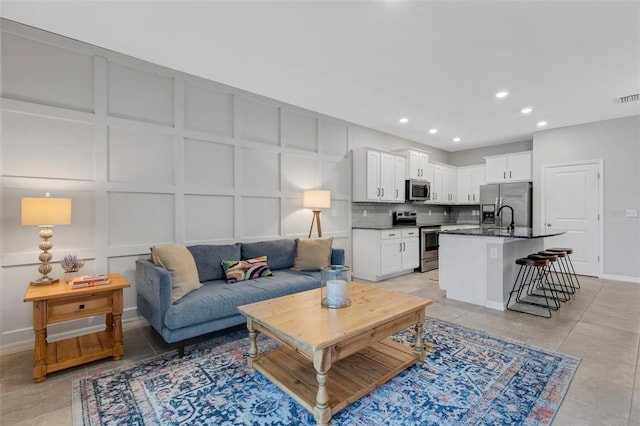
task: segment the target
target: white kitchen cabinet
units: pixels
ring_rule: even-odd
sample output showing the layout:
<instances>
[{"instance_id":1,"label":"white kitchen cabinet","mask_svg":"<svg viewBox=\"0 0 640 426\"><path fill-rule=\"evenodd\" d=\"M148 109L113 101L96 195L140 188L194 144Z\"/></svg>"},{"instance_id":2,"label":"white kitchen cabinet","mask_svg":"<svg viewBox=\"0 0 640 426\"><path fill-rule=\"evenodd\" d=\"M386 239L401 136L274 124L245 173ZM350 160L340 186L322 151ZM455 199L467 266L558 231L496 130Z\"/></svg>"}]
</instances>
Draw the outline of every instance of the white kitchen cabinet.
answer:
<instances>
[{"instance_id":1,"label":"white kitchen cabinet","mask_svg":"<svg viewBox=\"0 0 640 426\"><path fill-rule=\"evenodd\" d=\"M453 204L457 201L456 196L457 186L456 188L457 172L455 167L442 164L433 163L429 163L425 174L426 180L430 182L431 194L429 203L434 204Z\"/></svg>"},{"instance_id":2,"label":"white kitchen cabinet","mask_svg":"<svg viewBox=\"0 0 640 426\"><path fill-rule=\"evenodd\" d=\"M529 151L526 152L516 153L505 155L485 157L486 173L486 179L487 183L495 183L521 181L530 181L532 178L532 153Z\"/></svg>"},{"instance_id":3,"label":"white kitchen cabinet","mask_svg":"<svg viewBox=\"0 0 640 426\"><path fill-rule=\"evenodd\" d=\"M404 188L406 161L404 156L369 148L359 148L353 150L353 168L352 172L353 192L353 201L360 202L366 201L381 202L404 202ZM396 171L396 167L401 168Z\"/></svg>"},{"instance_id":4,"label":"white kitchen cabinet","mask_svg":"<svg viewBox=\"0 0 640 426\"><path fill-rule=\"evenodd\" d=\"M389 230L353 229L353 276L360 278L375 281L412 272L419 266L419 228L394 228Z\"/></svg>"},{"instance_id":5,"label":"white kitchen cabinet","mask_svg":"<svg viewBox=\"0 0 640 426\"><path fill-rule=\"evenodd\" d=\"M461 167L457 169L457 202L461 204L479 204L479 190L480 186L486 184L485 169L485 165L473 165L475 166Z\"/></svg>"},{"instance_id":6,"label":"white kitchen cabinet","mask_svg":"<svg viewBox=\"0 0 640 426\"><path fill-rule=\"evenodd\" d=\"M426 180L426 171L429 158L428 153L414 150L405 151L408 159L407 166L407 179L413 179Z\"/></svg>"},{"instance_id":7,"label":"white kitchen cabinet","mask_svg":"<svg viewBox=\"0 0 640 426\"><path fill-rule=\"evenodd\" d=\"M405 202L405 196L406 166L407 160L405 156L399 155L395 155L395 184L394 201L399 202Z\"/></svg>"}]
</instances>

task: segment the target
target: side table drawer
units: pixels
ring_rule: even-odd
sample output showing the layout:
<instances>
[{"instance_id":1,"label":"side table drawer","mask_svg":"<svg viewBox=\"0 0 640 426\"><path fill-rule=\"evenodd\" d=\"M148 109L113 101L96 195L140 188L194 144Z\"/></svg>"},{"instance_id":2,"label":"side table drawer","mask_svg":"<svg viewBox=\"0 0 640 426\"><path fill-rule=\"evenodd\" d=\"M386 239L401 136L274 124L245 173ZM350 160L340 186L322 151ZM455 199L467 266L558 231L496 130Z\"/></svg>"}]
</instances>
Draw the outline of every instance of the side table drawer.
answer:
<instances>
[{"instance_id":1,"label":"side table drawer","mask_svg":"<svg viewBox=\"0 0 640 426\"><path fill-rule=\"evenodd\" d=\"M110 293L92 294L79 297L55 300L51 300L47 302L47 323L61 322L84 317L108 313L112 313L112 294Z\"/></svg>"}]
</instances>

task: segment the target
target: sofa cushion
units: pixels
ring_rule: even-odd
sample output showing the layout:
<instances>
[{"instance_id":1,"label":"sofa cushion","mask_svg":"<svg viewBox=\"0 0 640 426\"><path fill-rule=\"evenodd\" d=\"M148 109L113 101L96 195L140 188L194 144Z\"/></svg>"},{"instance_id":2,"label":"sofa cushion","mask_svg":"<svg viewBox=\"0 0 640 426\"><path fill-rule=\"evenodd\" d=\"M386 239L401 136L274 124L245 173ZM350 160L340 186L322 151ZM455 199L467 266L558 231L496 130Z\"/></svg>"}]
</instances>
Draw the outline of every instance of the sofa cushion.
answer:
<instances>
[{"instance_id":1,"label":"sofa cushion","mask_svg":"<svg viewBox=\"0 0 640 426\"><path fill-rule=\"evenodd\" d=\"M220 261L224 260L241 260L241 251L239 242L231 245L195 245L187 247L193 256L195 261L198 272L200 282L222 279L225 279L225 273Z\"/></svg>"},{"instance_id":2,"label":"sofa cushion","mask_svg":"<svg viewBox=\"0 0 640 426\"><path fill-rule=\"evenodd\" d=\"M255 279L261 277L271 276L272 273L267 264L267 256L263 256L245 260L235 260L227 261L223 260L221 263L225 273L227 283L231 284L240 281Z\"/></svg>"},{"instance_id":3,"label":"sofa cushion","mask_svg":"<svg viewBox=\"0 0 640 426\"><path fill-rule=\"evenodd\" d=\"M233 285L227 285L225 280L205 282L199 290L188 294L176 303L170 306L165 315L164 323L167 328L174 330L224 318L238 314L238 306L308 290L320 287L320 272L299 272L288 269L272 270L273 276L238 282Z\"/></svg>"},{"instance_id":4,"label":"sofa cushion","mask_svg":"<svg viewBox=\"0 0 640 426\"><path fill-rule=\"evenodd\" d=\"M154 246L152 249L152 257L154 264L167 270L171 275L172 287L171 294L172 302L176 302L185 295L201 287L195 262L193 257L186 247L178 245L170 246Z\"/></svg>"},{"instance_id":5,"label":"sofa cushion","mask_svg":"<svg viewBox=\"0 0 640 426\"><path fill-rule=\"evenodd\" d=\"M322 266L330 265L331 261L332 247L332 243L333 237L326 239L297 239L297 246L295 259L293 269L305 271L319 271Z\"/></svg>"},{"instance_id":6,"label":"sofa cushion","mask_svg":"<svg viewBox=\"0 0 640 426\"><path fill-rule=\"evenodd\" d=\"M271 270L286 269L293 267L296 250L296 241L292 239L281 239L279 240L267 241L251 243L242 243L241 248L241 259L250 259L262 256L267 255L269 260L269 266Z\"/></svg>"}]
</instances>

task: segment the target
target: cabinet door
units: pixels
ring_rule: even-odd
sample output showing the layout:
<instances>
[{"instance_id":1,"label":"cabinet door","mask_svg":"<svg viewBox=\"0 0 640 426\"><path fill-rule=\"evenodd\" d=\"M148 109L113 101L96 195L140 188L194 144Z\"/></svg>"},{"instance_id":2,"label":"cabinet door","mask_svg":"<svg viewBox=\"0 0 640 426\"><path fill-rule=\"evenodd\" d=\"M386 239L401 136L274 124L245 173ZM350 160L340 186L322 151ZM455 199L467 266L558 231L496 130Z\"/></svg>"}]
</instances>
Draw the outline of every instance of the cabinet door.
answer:
<instances>
[{"instance_id":1,"label":"cabinet door","mask_svg":"<svg viewBox=\"0 0 640 426\"><path fill-rule=\"evenodd\" d=\"M445 202L450 203L455 203L457 200L456 189L457 191L457 173L455 167L447 167L443 166L443 173L442 190Z\"/></svg>"},{"instance_id":2,"label":"cabinet door","mask_svg":"<svg viewBox=\"0 0 640 426\"><path fill-rule=\"evenodd\" d=\"M394 239L382 240L380 244L381 255L380 264L380 275L385 275L401 271L402 261L402 241L399 237L398 239Z\"/></svg>"},{"instance_id":3,"label":"cabinet door","mask_svg":"<svg viewBox=\"0 0 640 426\"><path fill-rule=\"evenodd\" d=\"M485 166L478 166L470 169L471 171L470 182L471 198L471 202L476 203L480 203L479 190L480 186L485 185L486 181Z\"/></svg>"},{"instance_id":4,"label":"cabinet door","mask_svg":"<svg viewBox=\"0 0 640 426\"><path fill-rule=\"evenodd\" d=\"M523 153L513 154L508 157L507 179L513 181L527 181L532 179L532 160L530 152L525 152Z\"/></svg>"},{"instance_id":5,"label":"cabinet door","mask_svg":"<svg viewBox=\"0 0 640 426\"><path fill-rule=\"evenodd\" d=\"M457 175L457 201L460 203L468 203L472 202L471 197L471 185L472 177L471 179L472 172L472 168L459 168Z\"/></svg>"},{"instance_id":6,"label":"cabinet door","mask_svg":"<svg viewBox=\"0 0 640 426\"><path fill-rule=\"evenodd\" d=\"M446 201L442 194L442 166L436 164L432 166L433 168L433 178L431 182L431 202L441 203Z\"/></svg>"},{"instance_id":7,"label":"cabinet door","mask_svg":"<svg viewBox=\"0 0 640 426\"><path fill-rule=\"evenodd\" d=\"M507 178L506 172L507 170L507 157L492 157L490 158L486 158L485 162L486 170L486 179L488 183L505 182Z\"/></svg>"},{"instance_id":8,"label":"cabinet door","mask_svg":"<svg viewBox=\"0 0 640 426\"><path fill-rule=\"evenodd\" d=\"M419 237L414 237L410 238L405 238L402 240L403 244L402 259L402 270L414 269L420 267L419 241Z\"/></svg>"},{"instance_id":9,"label":"cabinet door","mask_svg":"<svg viewBox=\"0 0 640 426\"><path fill-rule=\"evenodd\" d=\"M406 168L406 157L397 155L399 156L395 156L395 182L394 201L401 202L405 202L405 186L406 174L405 176Z\"/></svg>"},{"instance_id":10,"label":"cabinet door","mask_svg":"<svg viewBox=\"0 0 640 426\"><path fill-rule=\"evenodd\" d=\"M380 163L381 153L377 151L367 150L366 185L366 196L368 200L378 200L380 196Z\"/></svg>"},{"instance_id":11,"label":"cabinet door","mask_svg":"<svg viewBox=\"0 0 640 426\"><path fill-rule=\"evenodd\" d=\"M426 171L428 163L428 155L429 154L420 152L418 158L419 156L419 179L425 180L426 176Z\"/></svg>"},{"instance_id":12,"label":"cabinet door","mask_svg":"<svg viewBox=\"0 0 640 426\"><path fill-rule=\"evenodd\" d=\"M409 151L409 168L408 166L409 174L409 179L421 179L420 172L420 153L416 151Z\"/></svg>"},{"instance_id":13,"label":"cabinet door","mask_svg":"<svg viewBox=\"0 0 640 426\"><path fill-rule=\"evenodd\" d=\"M395 194L395 157L393 154L382 152L380 155L380 195L379 199L385 201L393 201Z\"/></svg>"}]
</instances>

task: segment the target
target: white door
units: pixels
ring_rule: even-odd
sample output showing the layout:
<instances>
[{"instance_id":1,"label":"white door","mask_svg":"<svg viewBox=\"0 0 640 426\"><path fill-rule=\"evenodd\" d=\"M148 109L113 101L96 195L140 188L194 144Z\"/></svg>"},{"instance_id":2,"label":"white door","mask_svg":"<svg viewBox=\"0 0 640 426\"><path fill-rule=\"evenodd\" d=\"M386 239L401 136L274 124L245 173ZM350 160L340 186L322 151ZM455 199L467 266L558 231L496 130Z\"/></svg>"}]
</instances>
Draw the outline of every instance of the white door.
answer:
<instances>
[{"instance_id":1,"label":"white door","mask_svg":"<svg viewBox=\"0 0 640 426\"><path fill-rule=\"evenodd\" d=\"M595 162L583 164L549 166L545 167L543 190L544 196L544 224L550 227L563 229L567 230L566 234L545 239L546 248L559 247L566 247L574 249L571 260L578 274L600 276L602 270L599 257L601 240L599 219L600 211L600 164Z\"/></svg>"},{"instance_id":2,"label":"white door","mask_svg":"<svg viewBox=\"0 0 640 426\"><path fill-rule=\"evenodd\" d=\"M380 200L389 201L393 201L395 194L395 156L391 154L382 152L380 155Z\"/></svg>"},{"instance_id":3,"label":"white door","mask_svg":"<svg viewBox=\"0 0 640 426\"><path fill-rule=\"evenodd\" d=\"M380 275L385 275L401 271L402 261L402 242L400 238L395 239L381 240L380 245L381 252L380 259Z\"/></svg>"}]
</instances>

